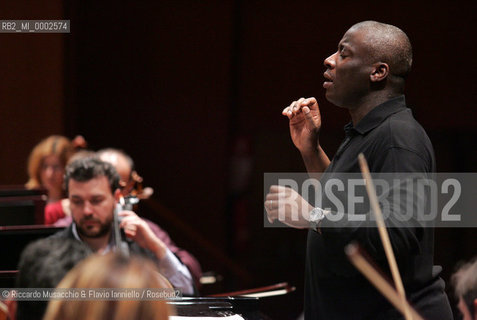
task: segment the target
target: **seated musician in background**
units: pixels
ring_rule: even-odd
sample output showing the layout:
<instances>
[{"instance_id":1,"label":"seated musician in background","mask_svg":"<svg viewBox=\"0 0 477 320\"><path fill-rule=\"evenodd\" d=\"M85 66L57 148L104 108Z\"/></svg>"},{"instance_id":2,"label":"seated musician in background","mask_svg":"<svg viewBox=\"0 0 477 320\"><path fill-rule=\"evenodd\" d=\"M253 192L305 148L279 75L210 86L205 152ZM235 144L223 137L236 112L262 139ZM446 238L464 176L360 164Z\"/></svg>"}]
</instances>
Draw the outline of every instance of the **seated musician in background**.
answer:
<instances>
[{"instance_id":1,"label":"seated musician in background","mask_svg":"<svg viewBox=\"0 0 477 320\"><path fill-rule=\"evenodd\" d=\"M457 271L452 277L452 281L454 286L456 296L459 301L458 303L458 307L463 316L462 320L477 320L477 258L474 258L473 261L467 263L461 266Z\"/></svg>"},{"instance_id":2,"label":"seated musician in background","mask_svg":"<svg viewBox=\"0 0 477 320\"><path fill-rule=\"evenodd\" d=\"M154 289L171 288L169 283L158 272L153 263L138 257L126 258L122 255L110 253L103 256L93 255L81 263L68 273L60 283L57 288L133 288L142 289L149 288ZM167 320L172 312L171 307L163 300L156 300L138 299L129 301L123 300L106 301L99 299L95 300L50 300L44 320L61 320L65 319L74 320L112 320L131 319L154 320Z\"/></svg>"},{"instance_id":3,"label":"seated musician in background","mask_svg":"<svg viewBox=\"0 0 477 320\"><path fill-rule=\"evenodd\" d=\"M54 235L54 237L75 239L85 243L95 252L102 254L112 251L114 246L113 229L113 220L116 204L121 195L119 184L119 176L111 164L92 157L76 159L66 167L65 185L70 203L72 222L68 228ZM179 289L185 294L194 294L194 285L192 277L188 269L167 247L154 233L146 222L131 211L122 211L118 213L121 220L119 227L123 229L127 239L127 245L131 254L136 254L148 257L156 262L160 271L171 283L175 288Z\"/></svg>"},{"instance_id":4,"label":"seated musician in background","mask_svg":"<svg viewBox=\"0 0 477 320\"><path fill-rule=\"evenodd\" d=\"M97 156L103 161L111 163L114 166L120 177L120 184L121 192L124 197L135 195L140 199L147 199L153 192L151 188L147 188L143 189L143 192L139 193L134 189L136 183L140 183L142 179L135 170L134 162L132 158L124 152L120 150L112 148L108 148L97 151ZM187 266L193 277L196 287L198 288L200 284L199 280L202 274L201 267L196 258L192 256L189 252L176 246L166 231L165 231L153 222L147 219L144 219L154 233L168 248L174 254Z\"/></svg>"},{"instance_id":5,"label":"seated musician in background","mask_svg":"<svg viewBox=\"0 0 477 320\"><path fill-rule=\"evenodd\" d=\"M106 148L100 150L96 152L96 155L103 161L111 163L114 166L120 177L120 182L121 194L125 197L131 196L135 196L140 199L147 199L152 195L153 191L150 187L145 192L141 189L139 193L134 190L136 184L142 182L142 179L135 170L134 162L132 158L127 154L121 150L112 148ZM134 192L134 194L130 193Z\"/></svg>"},{"instance_id":6,"label":"seated musician in background","mask_svg":"<svg viewBox=\"0 0 477 320\"><path fill-rule=\"evenodd\" d=\"M86 146L86 142L82 136L78 136L72 141L63 136L57 135L53 135L44 139L34 147L30 154L27 167L28 169L29 179L25 186L29 189L37 189L42 188L46 189L48 198L45 209L44 224L52 224L57 220L69 214L69 208L63 186L64 169L70 158L76 152L77 148L81 148Z\"/></svg>"}]
</instances>

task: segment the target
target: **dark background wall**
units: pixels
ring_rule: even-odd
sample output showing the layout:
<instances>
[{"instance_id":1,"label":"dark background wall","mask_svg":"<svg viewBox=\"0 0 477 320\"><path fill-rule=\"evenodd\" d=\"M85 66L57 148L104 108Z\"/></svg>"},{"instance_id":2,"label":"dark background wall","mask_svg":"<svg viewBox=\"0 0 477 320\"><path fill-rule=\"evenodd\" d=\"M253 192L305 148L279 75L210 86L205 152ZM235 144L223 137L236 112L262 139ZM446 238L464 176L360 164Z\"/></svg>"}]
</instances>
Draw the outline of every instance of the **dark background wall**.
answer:
<instances>
[{"instance_id":1,"label":"dark background wall","mask_svg":"<svg viewBox=\"0 0 477 320\"><path fill-rule=\"evenodd\" d=\"M285 229L263 229L263 172L304 171L300 157L289 139L287 121L280 111L293 100L303 96L316 96L320 104L324 123L322 139L325 148L331 157L343 137L342 127L348 120L347 112L325 101L322 87L323 59L333 53L342 34L353 24L362 20L372 19L398 25L409 35L414 47L414 66L407 88L407 99L416 117L427 130L435 147L439 172L476 172L476 105L474 21L475 1L388 1L379 4L372 1L311 2L307 1L189 1L98 2L58 1L10 1L0 4L1 19L71 19L71 34L0 34L2 82L0 86L1 163L0 180L1 184L20 184L26 181L26 158L32 147L48 134L84 135L92 149L117 146L132 155L145 184L155 189L154 201L160 203L162 210L143 209L144 214L166 227L176 241L199 257L205 270L214 270L226 276L222 290L230 290L287 280L299 288L293 308L299 311L302 287L305 232ZM444 277L448 277L456 262L476 254L475 229L455 230L436 230L436 263L444 265ZM191 230L182 228L166 214L170 211ZM232 260L239 268L232 271L220 253ZM202 240L208 241L215 249L207 248Z\"/></svg>"}]
</instances>

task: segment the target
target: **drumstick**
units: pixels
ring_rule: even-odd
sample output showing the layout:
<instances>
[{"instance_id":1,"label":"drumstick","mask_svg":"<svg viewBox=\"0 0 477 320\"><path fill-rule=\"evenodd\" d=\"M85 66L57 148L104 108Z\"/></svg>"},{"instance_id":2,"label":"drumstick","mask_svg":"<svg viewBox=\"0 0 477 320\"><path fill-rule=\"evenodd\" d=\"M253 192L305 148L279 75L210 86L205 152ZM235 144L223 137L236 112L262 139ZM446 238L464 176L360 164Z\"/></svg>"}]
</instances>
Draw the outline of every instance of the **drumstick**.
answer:
<instances>
[{"instance_id":1,"label":"drumstick","mask_svg":"<svg viewBox=\"0 0 477 320\"><path fill-rule=\"evenodd\" d=\"M359 246L353 243L346 246L345 251L348 257L356 268L380 291L383 296L387 298L390 303L394 305L403 315L408 316L415 320L424 320L409 304L405 299L403 303L402 297L388 282L366 259L360 252Z\"/></svg>"},{"instance_id":2,"label":"drumstick","mask_svg":"<svg viewBox=\"0 0 477 320\"><path fill-rule=\"evenodd\" d=\"M387 230L384 221L380 206L378 201L373 183L370 174L367 162L363 154L359 153L358 159L363 177L366 183L366 188L372 209L375 215L377 225L379 233L385 252L391 271L393 279L405 311L404 315L406 320L413 320L407 307L405 293L403 285L397 264L395 258Z\"/></svg>"}]
</instances>

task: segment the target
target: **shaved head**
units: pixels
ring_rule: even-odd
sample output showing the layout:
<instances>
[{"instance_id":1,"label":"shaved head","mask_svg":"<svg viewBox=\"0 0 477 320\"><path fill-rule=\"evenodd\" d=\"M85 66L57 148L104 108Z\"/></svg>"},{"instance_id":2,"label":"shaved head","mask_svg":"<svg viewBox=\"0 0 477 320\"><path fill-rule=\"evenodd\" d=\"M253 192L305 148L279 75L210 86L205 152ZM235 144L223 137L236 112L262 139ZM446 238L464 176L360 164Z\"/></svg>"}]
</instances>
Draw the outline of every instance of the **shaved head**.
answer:
<instances>
[{"instance_id":1,"label":"shaved head","mask_svg":"<svg viewBox=\"0 0 477 320\"><path fill-rule=\"evenodd\" d=\"M383 102L390 98L404 93L405 83L406 78L410 71L412 62L412 48L408 37L403 31L394 26L374 21L366 21L355 24L347 30L338 44L337 51L324 60L324 64L327 70L324 74L326 80L323 85L326 90L326 99L337 106L353 109L370 101Z\"/></svg>"},{"instance_id":2,"label":"shaved head","mask_svg":"<svg viewBox=\"0 0 477 320\"><path fill-rule=\"evenodd\" d=\"M370 51L370 57L373 61L371 62L383 62L388 64L390 69L390 75L399 78L405 79L411 70L412 60L412 47L409 39L405 33L402 30L395 26L374 21L366 21L355 24L349 30L355 30L366 31L365 42Z\"/></svg>"},{"instance_id":3,"label":"shaved head","mask_svg":"<svg viewBox=\"0 0 477 320\"><path fill-rule=\"evenodd\" d=\"M108 148L97 151L97 155L101 160L112 164L118 173L121 179L120 178L121 191L124 196L128 195L134 185L135 182L133 178L134 170L134 163L131 157L121 150L112 148Z\"/></svg>"}]
</instances>

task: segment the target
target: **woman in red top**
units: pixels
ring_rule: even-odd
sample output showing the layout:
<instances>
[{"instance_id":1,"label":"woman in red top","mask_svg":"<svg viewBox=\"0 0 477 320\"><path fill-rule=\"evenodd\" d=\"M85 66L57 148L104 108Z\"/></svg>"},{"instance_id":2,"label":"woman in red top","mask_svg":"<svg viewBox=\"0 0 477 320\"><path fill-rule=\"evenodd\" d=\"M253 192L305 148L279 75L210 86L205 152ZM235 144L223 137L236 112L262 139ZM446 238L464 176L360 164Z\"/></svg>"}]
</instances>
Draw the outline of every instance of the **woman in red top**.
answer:
<instances>
[{"instance_id":1,"label":"woman in red top","mask_svg":"<svg viewBox=\"0 0 477 320\"><path fill-rule=\"evenodd\" d=\"M65 217L65 212L69 211L67 200L65 197L63 185L64 169L70 157L74 154L77 147L84 147L86 143L83 137L79 136L72 141L65 137L57 135L52 135L43 140L33 148L28 161L28 169L29 179L25 186L29 189L43 188L47 190L48 200L45 210L44 224L52 224L59 219Z\"/></svg>"}]
</instances>

